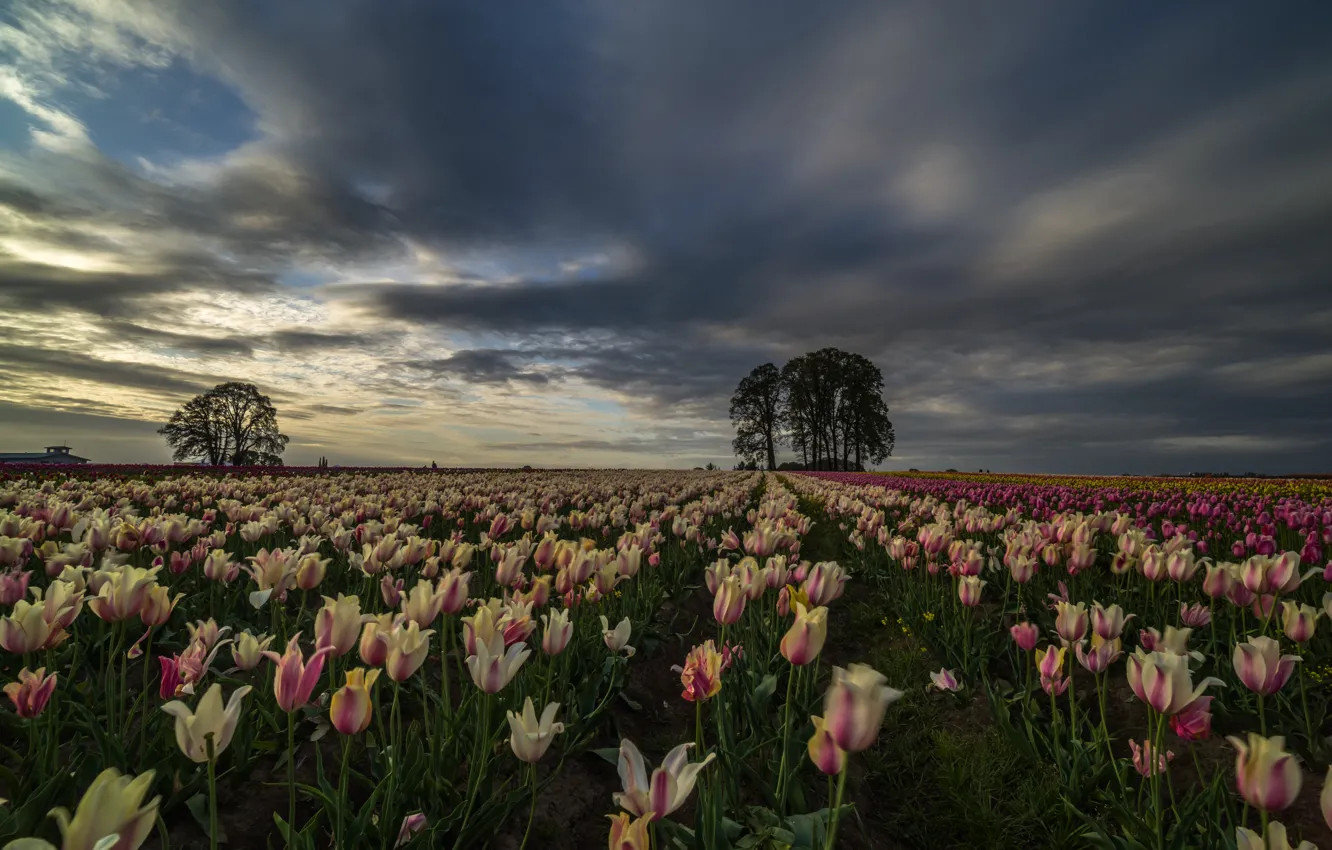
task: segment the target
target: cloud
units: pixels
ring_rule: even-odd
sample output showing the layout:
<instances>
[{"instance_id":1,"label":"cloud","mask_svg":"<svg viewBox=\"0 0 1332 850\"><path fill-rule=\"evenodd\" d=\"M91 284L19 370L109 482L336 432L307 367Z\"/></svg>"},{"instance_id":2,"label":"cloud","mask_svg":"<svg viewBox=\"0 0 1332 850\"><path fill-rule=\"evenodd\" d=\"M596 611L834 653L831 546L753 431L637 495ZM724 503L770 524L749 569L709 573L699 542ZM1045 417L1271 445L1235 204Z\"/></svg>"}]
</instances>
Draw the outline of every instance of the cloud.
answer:
<instances>
[{"instance_id":1,"label":"cloud","mask_svg":"<svg viewBox=\"0 0 1332 850\"><path fill-rule=\"evenodd\" d=\"M1332 245L1332 41L1298 14L1224 2L1208 9L1077 6L1042 0L997 9L986 3L725 3L686 15L665 0L548 2L520 18L489 4L427 4L391 10L348 2L140 4L63 0L23 9L0 27L0 58L11 59L0 92L31 124L19 143L0 142L0 307L15 316L74 324L103 346L80 366L50 326L26 346L6 335L6 371L43 364L54 375L179 397L216 374L251 374L286 404L311 443L351 442L373 455L369 421L422 452L472 452L483 462L548 451L572 462L726 459L726 397L749 368L830 344L864 353L883 368L903 465L1119 471L1176 463L1332 468L1332 368ZM247 108L245 140L209 157L162 150L143 137L166 124L107 120L94 107L137 85L135 106L189 133L219 138L223 111L168 96L183 74L215 80ZM506 426L541 421L544 439L524 444Z\"/></svg>"}]
</instances>

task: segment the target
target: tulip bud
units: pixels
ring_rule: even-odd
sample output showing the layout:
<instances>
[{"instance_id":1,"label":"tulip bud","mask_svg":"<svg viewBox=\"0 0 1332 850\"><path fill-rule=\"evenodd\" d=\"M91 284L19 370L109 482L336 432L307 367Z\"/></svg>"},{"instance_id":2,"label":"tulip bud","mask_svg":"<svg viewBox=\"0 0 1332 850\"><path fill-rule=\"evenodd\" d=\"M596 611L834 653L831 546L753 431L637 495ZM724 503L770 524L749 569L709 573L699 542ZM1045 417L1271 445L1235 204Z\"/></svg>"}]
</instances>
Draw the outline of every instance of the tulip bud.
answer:
<instances>
[{"instance_id":1,"label":"tulip bud","mask_svg":"<svg viewBox=\"0 0 1332 850\"><path fill-rule=\"evenodd\" d=\"M836 666L833 670L833 683L825 697L824 718L833 740L840 748L849 752L859 752L870 746L877 736L887 706L901 697L903 692L886 686L886 680L881 674L866 665L852 664L847 670Z\"/></svg>"},{"instance_id":2,"label":"tulip bud","mask_svg":"<svg viewBox=\"0 0 1332 850\"><path fill-rule=\"evenodd\" d=\"M330 721L338 732L345 735L359 734L369 727L373 714L372 688L381 671L377 669L356 668L346 672L346 684L334 693L330 703Z\"/></svg>"},{"instance_id":3,"label":"tulip bud","mask_svg":"<svg viewBox=\"0 0 1332 850\"><path fill-rule=\"evenodd\" d=\"M715 619L723 625L730 625L738 622L744 610L746 599L740 577L736 575L731 575L721 582L714 597L713 611Z\"/></svg>"},{"instance_id":4,"label":"tulip bud","mask_svg":"<svg viewBox=\"0 0 1332 850\"><path fill-rule=\"evenodd\" d=\"M612 822L609 835L609 846L615 850L651 850L650 824L657 816L652 811L632 821L629 814L621 812L616 815L608 815Z\"/></svg>"},{"instance_id":5,"label":"tulip bud","mask_svg":"<svg viewBox=\"0 0 1332 850\"><path fill-rule=\"evenodd\" d=\"M231 650L234 662L237 668L242 671L249 671L255 668L263 658L263 654L273 640L275 636L263 636L259 639L247 630L237 636Z\"/></svg>"},{"instance_id":6,"label":"tulip bud","mask_svg":"<svg viewBox=\"0 0 1332 850\"><path fill-rule=\"evenodd\" d=\"M542 615L541 619L544 627L542 639L542 649L549 656L555 656L563 652L570 642L573 630L573 626L567 609L558 609Z\"/></svg>"},{"instance_id":7,"label":"tulip bud","mask_svg":"<svg viewBox=\"0 0 1332 850\"><path fill-rule=\"evenodd\" d=\"M1056 630L1060 637L1071 643L1081 640L1085 636L1088 626L1088 617L1085 604L1080 602L1075 604L1061 600L1054 605L1057 612L1056 621Z\"/></svg>"},{"instance_id":8,"label":"tulip bud","mask_svg":"<svg viewBox=\"0 0 1332 850\"><path fill-rule=\"evenodd\" d=\"M1113 604L1107 608L1101 606L1100 602L1094 602L1091 611L1091 622L1094 633L1107 641L1121 637L1123 629L1129 619L1134 618L1132 614L1126 616L1122 608L1117 604Z\"/></svg>"},{"instance_id":9,"label":"tulip bud","mask_svg":"<svg viewBox=\"0 0 1332 850\"><path fill-rule=\"evenodd\" d=\"M387 657L388 649L387 634L393 627L394 616L390 614L372 615L363 624L359 646L359 654L362 661L371 667L378 667L383 665Z\"/></svg>"},{"instance_id":10,"label":"tulip bud","mask_svg":"<svg viewBox=\"0 0 1332 850\"><path fill-rule=\"evenodd\" d=\"M1238 677L1245 686L1255 693L1265 696L1271 696L1282 688L1294 671L1294 665L1302 660L1298 655L1281 655L1278 641L1263 635L1250 637L1247 642L1236 645L1232 661Z\"/></svg>"},{"instance_id":11,"label":"tulip bud","mask_svg":"<svg viewBox=\"0 0 1332 850\"><path fill-rule=\"evenodd\" d=\"M839 775L844 768L847 756L845 751L838 746L827 728L823 717L811 716L815 731L808 743L807 748L811 761L820 772L830 776Z\"/></svg>"},{"instance_id":12,"label":"tulip bud","mask_svg":"<svg viewBox=\"0 0 1332 850\"><path fill-rule=\"evenodd\" d=\"M348 653L356 644L363 620L358 597L339 594L337 598L323 597L324 605L315 616L316 649L330 648L332 657L340 657Z\"/></svg>"},{"instance_id":13,"label":"tulip bud","mask_svg":"<svg viewBox=\"0 0 1332 850\"><path fill-rule=\"evenodd\" d=\"M819 607L809 610L798 601L793 604L796 612L795 621L780 642L780 652L792 665L801 666L807 664L817 657L827 638L827 607Z\"/></svg>"},{"instance_id":14,"label":"tulip bud","mask_svg":"<svg viewBox=\"0 0 1332 850\"><path fill-rule=\"evenodd\" d=\"M303 556L298 563L295 574L295 585L305 591L314 590L324 579L330 559L321 559L317 553L310 553Z\"/></svg>"},{"instance_id":15,"label":"tulip bud","mask_svg":"<svg viewBox=\"0 0 1332 850\"><path fill-rule=\"evenodd\" d=\"M12 606L26 597L28 586L33 574L29 571L12 568L0 574L0 605L7 606Z\"/></svg>"},{"instance_id":16,"label":"tulip bud","mask_svg":"<svg viewBox=\"0 0 1332 850\"><path fill-rule=\"evenodd\" d=\"M988 583L974 576L964 576L959 578L958 585L958 593L961 604L968 607L974 607L980 605L983 587Z\"/></svg>"},{"instance_id":17,"label":"tulip bud","mask_svg":"<svg viewBox=\"0 0 1332 850\"><path fill-rule=\"evenodd\" d=\"M1236 779L1239 792L1248 804L1268 813L1284 810L1296 800L1302 785L1302 773L1294 756L1284 750L1284 738L1280 736L1266 738L1251 732L1246 742L1232 735L1227 739L1237 748Z\"/></svg>"},{"instance_id":18,"label":"tulip bud","mask_svg":"<svg viewBox=\"0 0 1332 850\"><path fill-rule=\"evenodd\" d=\"M1297 643L1304 643L1313 637L1321 612L1309 605L1287 600L1282 602L1283 612L1283 630L1287 638Z\"/></svg>"},{"instance_id":19,"label":"tulip bud","mask_svg":"<svg viewBox=\"0 0 1332 850\"><path fill-rule=\"evenodd\" d=\"M160 626L168 622L175 607L183 597L184 593L178 593L173 599L169 594L169 588L155 585L150 590L145 598L143 606L140 611L140 617L143 624L150 627Z\"/></svg>"},{"instance_id":20,"label":"tulip bud","mask_svg":"<svg viewBox=\"0 0 1332 850\"><path fill-rule=\"evenodd\" d=\"M415 622L400 618L383 637L387 644L387 653L384 663L386 673L394 682L403 682L410 678L423 664L429 651L429 637L435 632L431 630L421 630Z\"/></svg>"},{"instance_id":21,"label":"tulip bud","mask_svg":"<svg viewBox=\"0 0 1332 850\"><path fill-rule=\"evenodd\" d=\"M1028 622L1014 624L1010 629L1010 633L1015 643L1024 651L1028 652L1034 649L1039 639L1039 628L1035 624Z\"/></svg>"}]
</instances>

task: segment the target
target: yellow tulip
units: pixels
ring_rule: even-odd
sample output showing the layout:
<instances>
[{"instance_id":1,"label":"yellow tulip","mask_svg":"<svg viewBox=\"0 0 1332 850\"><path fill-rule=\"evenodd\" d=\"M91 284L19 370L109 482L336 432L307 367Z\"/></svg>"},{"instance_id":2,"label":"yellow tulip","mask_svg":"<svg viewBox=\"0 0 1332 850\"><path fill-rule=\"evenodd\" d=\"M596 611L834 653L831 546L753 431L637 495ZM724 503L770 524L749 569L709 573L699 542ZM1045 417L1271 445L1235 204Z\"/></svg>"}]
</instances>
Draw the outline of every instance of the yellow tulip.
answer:
<instances>
[{"instance_id":1,"label":"yellow tulip","mask_svg":"<svg viewBox=\"0 0 1332 850\"><path fill-rule=\"evenodd\" d=\"M175 730L178 746L184 754L196 763L203 763L209 760L208 743L210 736L212 743L212 757L214 761L229 745L238 721L243 698L252 690L251 686L243 686L234 690L224 710L222 702L220 684L213 684L200 700L196 709L192 711L182 701L174 700L162 706L162 710L175 718Z\"/></svg>"}]
</instances>

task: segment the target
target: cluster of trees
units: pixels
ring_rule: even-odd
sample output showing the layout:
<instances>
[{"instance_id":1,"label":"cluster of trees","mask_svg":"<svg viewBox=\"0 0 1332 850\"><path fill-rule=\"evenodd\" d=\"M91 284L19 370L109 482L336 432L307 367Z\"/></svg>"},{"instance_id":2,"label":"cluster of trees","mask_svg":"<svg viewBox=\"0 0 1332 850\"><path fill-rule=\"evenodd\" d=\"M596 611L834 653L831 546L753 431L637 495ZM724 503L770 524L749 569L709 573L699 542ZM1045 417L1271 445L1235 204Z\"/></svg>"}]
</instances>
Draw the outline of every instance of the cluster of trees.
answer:
<instances>
[{"instance_id":1,"label":"cluster of trees","mask_svg":"<svg viewBox=\"0 0 1332 850\"><path fill-rule=\"evenodd\" d=\"M165 437L177 462L198 461L213 465L262 466L280 466L289 438L279 432L276 412L269 397L261 394L254 384L229 381L195 397L174 413L168 423L157 432Z\"/></svg>"},{"instance_id":2,"label":"cluster of trees","mask_svg":"<svg viewBox=\"0 0 1332 850\"><path fill-rule=\"evenodd\" d=\"M732 448L745 468L777 469L777 449L787 445L799 457L803 469L860 469L879 463L891 454L896 439L882 395L883 381L881 370L864 356L829 347L794 358L779 369L770 362L757 367L740 382L731 400L730 416L737 433Z\"/></svg>"}]
</instances>

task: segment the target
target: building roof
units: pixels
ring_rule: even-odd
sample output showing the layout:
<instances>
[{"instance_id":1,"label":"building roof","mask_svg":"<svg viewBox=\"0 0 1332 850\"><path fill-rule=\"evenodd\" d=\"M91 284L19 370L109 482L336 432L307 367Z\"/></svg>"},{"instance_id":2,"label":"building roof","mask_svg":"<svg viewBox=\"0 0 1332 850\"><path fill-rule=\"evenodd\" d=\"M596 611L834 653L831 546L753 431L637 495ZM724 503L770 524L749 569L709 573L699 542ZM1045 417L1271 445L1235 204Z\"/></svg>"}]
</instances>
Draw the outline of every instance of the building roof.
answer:
<instances>
[{"instance_id":1,"label":"building roof","mask_svg":"<svg viewBox=\"0 0 1332 850\"><path fill-rule=\"evenodd\" d=\"M87 463L89 459L71 454L66 447L58 447L66 449L65 451L23 452L0 452L0 463L40 463L56 461Z\"/></svg>"}]
</instances>

